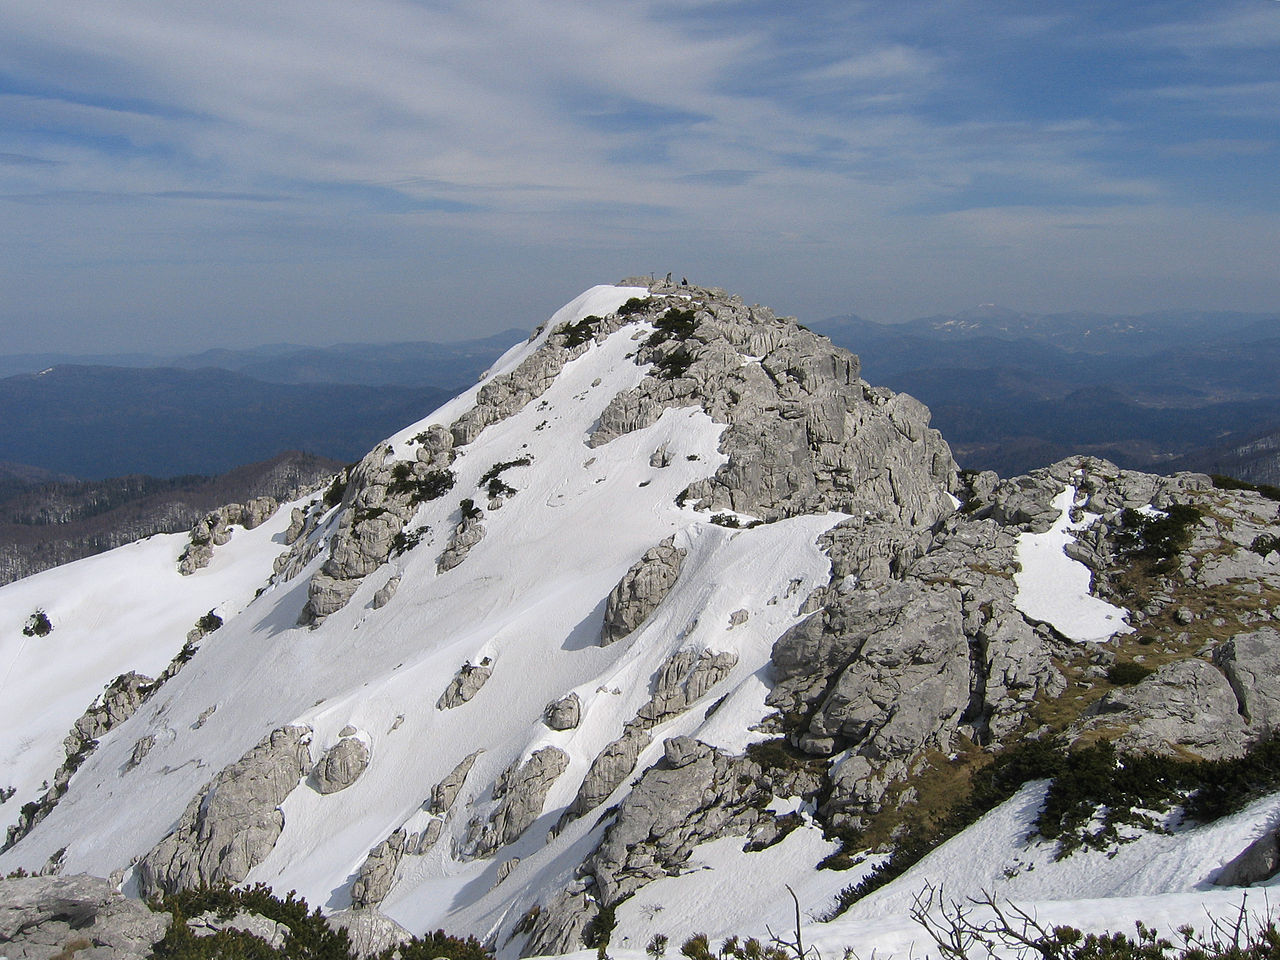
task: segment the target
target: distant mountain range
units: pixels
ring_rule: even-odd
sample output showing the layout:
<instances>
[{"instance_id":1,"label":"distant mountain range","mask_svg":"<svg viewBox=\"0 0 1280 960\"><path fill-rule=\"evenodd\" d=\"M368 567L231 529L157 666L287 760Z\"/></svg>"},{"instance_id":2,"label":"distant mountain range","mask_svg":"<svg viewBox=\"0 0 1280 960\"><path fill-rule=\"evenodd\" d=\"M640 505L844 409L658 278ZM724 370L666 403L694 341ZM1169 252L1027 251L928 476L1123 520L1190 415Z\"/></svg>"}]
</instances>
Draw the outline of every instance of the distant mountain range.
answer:
<instances>
[{"instance_id":1,"label":"distant mountain range","mask_svg":"<svg viewBox=\"0 0 1280 960\"><path fill-rule=\"evenodd\" d=\"M961 466L1012 475L1072 453L1091 452L1130 467L1157 471L1204 463L1235 464L1226 451L1280 428L1280 318L1273 314L1197 313L1125 316L1021 313L987 304L957 313L886 325L849 314L813 324L814 329L861 356L863 377L917 397L931 408L934 423L949 439ZM96 479L122 474L216 474L291 448L349 461L386 433L465 388L524 333L510 329L494 336L453 343L339 344L322 348L283 344L172 356L147 355L75 356L49 354L0 357L0 453L0 459L63 475ZM1280 472L1280 454L1262 447L1243 470L1256 482Z\"/></svg>"},{"instance_id":2,"label":"distant mountain range","mask_svg":"<svg viewBox=\"0 0 1280 960\"><path fill-rule=\"evenodd\" d=\"M131 368L217 369L233 371L264 382L283 384L333 384L423 386L464 388L474 382L498 355L527 336L525 331L511 329L487 337L453 342L412 341L380 344L348 343L322 347L276 344L243 349L217 348L196 353L168 355L131 353L82 355L47 353L0 356L0 377L39 372L65 365Z\"/></svg>"},{"instance_id":3,"label":"distant mountain range","mask_svg":"<svg viewBox=\"0 0 1280 960\"><path fill-rule=\"evenodd\" d=\"M25 371L0 379L0 459L88 480L139 473L160 476L216 474L293 449L346 461L355 458L397 425L430 410L473 383L489 364L524 335L513 333L450 344L414 343L375 345L350 344L324 348L268 347L242 351L218 350L183 358L163 358L132 355L110 358L35 356L0 358L0 369ZM115 359L118 365L85 364L89 359Z\"/></svg>"},{"instance_id":4,"label":"distant mountain range","mask_svg":"<svg viewBox=\"0 0 1280 960\"><path fill-rule=\"evenodd\" d=\"M1176 459L1237 442L1280 426L1280 319L1270 315L1219 314L1119 317L1074 314L1037 316L986 306L950 316L929 317L901 324L883 324L849 315L813 324L814 329L861 356L864 378L916 396L931 408L934 424L947 436L962 467L994 470L1007 477L1072 452L1089 452L1135 468L1162 470Z\"/></svg>"}]
</instances>

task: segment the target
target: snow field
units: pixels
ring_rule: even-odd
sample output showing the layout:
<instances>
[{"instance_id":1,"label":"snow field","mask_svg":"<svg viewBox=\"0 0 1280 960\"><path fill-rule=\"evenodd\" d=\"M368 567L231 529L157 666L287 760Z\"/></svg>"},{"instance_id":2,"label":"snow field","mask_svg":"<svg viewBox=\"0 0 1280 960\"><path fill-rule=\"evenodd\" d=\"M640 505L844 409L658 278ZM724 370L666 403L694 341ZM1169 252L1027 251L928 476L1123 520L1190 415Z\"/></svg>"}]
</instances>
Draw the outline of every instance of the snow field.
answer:
<instances>
[{"instance_id":1,"label":"snow field","mask_svg":"<svg viewBox=\"0 0 1280 960\"><path fill-rule=\"evenodd\" d=\"M131 670L155 678L182 647L196 620L212 609L227 621L244 608L271 571L271 562L284 549L283 538L293 504L286 504L254 531L235 526L229 543L215 548L210 565L187 578L178 573L177 561L190 539L184 534L156 535L109 552L67 564L0 587L0 785L17 789L13 799L0 807L0 828L15 823L21 804L36 799L65 757L63 742L75 721L113 678ZM44 608L54 627L46 637L24 637L21 629L35 608ZM221 634L214 634L204 642L217 644Z\"/></svg>"},{"instance_id":2,"label":"snow field","mask_svg":"<svg viewBox=\"0 0 1280 960\"><path fill-rule=\"evenodd\" d=\"M1125 620L1126 611L1090 595L1092 576L1088 567L1064 553L1065 545L1074 539L1074 532L1088 526L1092 519L1070 520L1070 511L1076 500L1077 487L1067 486L1052 502L1061 513L1050 529L1043 534L1026 533L1020 534L1016 555L1022 569L1014 575L1018 591L1014 601L1015 607L1029 618L1049 623L1067 638L1083 642L1098 642L1110 639L1118 633L1128 633L1134 630Z\"/></svg>"}]
</instances>

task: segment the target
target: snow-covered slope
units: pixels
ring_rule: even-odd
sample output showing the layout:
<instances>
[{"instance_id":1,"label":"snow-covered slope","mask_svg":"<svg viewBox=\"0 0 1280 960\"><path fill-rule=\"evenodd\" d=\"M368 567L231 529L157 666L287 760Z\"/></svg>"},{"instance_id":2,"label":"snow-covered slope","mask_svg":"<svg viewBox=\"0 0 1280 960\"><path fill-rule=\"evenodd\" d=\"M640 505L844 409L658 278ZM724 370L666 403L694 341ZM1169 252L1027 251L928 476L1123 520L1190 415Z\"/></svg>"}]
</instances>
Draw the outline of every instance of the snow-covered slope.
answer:
<instances>
[{"instance_id":1,"label":"snow-covered slope","mask_svg":"<svg viewBox=\"0 0 1280 960\"><path fill-rule=\"evenodd\" d=\"M901 801L913 778L968 751L1010 743L1032 727L1038 703L1068 694L1128 634L1127 611L1090 595L1090 571L1061 551L1084 527L1069 516L1081 504L1105 526L1121 508L1184 494L1199 482L1139 480L1096 462L1058 467L1020 486L961 487L948 452L919 403L860 382L856 360L791 323L715 290L657 285L596 286L567 305L463 395L387 440L329 491L283 507L254 530L235 527L204 568L178 573L184 538L158 537L0 588L0 786L15 789L0 814L13 827L63 761L62 739L109 682L130 670L156 678L210 609L225 621L159 688L106 722L61 795L0 856L0 867L116 874L132 893L203 880L263 881L331 911L373 905L415 933L440 927L485 938L505 957L534 948L571 951L601 905L616 906L613 951L641 950L653 934L766 934L790 923L789 883L814 917L880 859L875 853L847 872L815 869L840 843ZM808 936L824 947L903 947L920 937L903 917L922 883L1005 892L1067 918L1117 922L1136 902L1156 913L1238 901L1204 884L1280 810L1274 797L1212 827L1141 839L1110 859L1083 853L1061 862L1027 837L1044 785L1032 784L903 876ZM36 609L46 610L54 630L28 638L21 629Z\"/></svg>"}]
</instances>

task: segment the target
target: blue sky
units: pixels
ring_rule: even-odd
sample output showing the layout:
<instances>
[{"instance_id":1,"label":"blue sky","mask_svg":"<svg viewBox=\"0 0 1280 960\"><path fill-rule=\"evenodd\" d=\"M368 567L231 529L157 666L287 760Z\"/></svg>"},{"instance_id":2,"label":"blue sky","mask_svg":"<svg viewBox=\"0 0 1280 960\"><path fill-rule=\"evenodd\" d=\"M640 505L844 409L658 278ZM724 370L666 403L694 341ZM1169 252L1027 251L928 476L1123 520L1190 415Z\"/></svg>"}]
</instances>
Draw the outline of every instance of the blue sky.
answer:
<instances>
[{"instance_id":1,"label":"blue sky","mask_svg":"<svg viewBox=\"0 0 1280 960\"><path fill-rule=\"evenodd\" d=\"M0 0L0 352L176 350L276 342L458 338L534 323L585 287L636 273L673 271L810 320L850 312L889 321L992 302L1027 311L1280 310L1280 1L1047 3L970 0L755 2L748 0L563 0L186 2Z\"/></svg>"}]
</instances>

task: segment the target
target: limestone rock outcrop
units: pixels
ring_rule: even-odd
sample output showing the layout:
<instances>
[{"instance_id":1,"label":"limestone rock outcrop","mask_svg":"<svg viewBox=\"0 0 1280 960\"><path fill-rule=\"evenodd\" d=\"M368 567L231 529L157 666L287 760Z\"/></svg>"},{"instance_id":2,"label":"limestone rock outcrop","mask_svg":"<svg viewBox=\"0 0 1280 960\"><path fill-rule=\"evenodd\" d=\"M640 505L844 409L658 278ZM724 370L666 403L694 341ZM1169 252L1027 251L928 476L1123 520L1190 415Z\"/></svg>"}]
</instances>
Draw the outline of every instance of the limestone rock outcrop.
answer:
<instances>
[{"instance_id":1,"label":"limestone rock outcrop","mask_svg":"<svg viewBox=\"0 0 1280 960\"><path fill-rule=\"evenodd\" d=\"M141 960L151 955L152 948L166 933L172 919L168 913L151 911L143 902L125 897L107 880L86 875L50 876L0 879L0 952L11 960L46 960L74 955L122 960Z\"/></svg>"},{"instance_id":2,"label":"limestone rock outcrop","mask_svg":"<svg viewBox=\"0 0 1280 960\"><path fill-rule=\"evenodd\" d=\"M357 737L349 736L341 739L323 755L314 772L317 788L321 794L336 793L352 785L367 768L370 758L370 752L366 743Z\"/></svg>"},{"instance_id":3,"label":"limestone rock outcrop","mask_svg":"<svg viewBox=\"0 0 1280 960\"><path fill-rule=\"evenodd\" d=\"M272 850L285 822L279 806L312 766L309 751L310 729L298 726L286 726L273 731L240 759L222 770L188 805L175 829L152 849L138 864L139 889L144 896L222 882L238 883Z\"/></svg>"},{"instance_id":4,"label":"limestone rock outcrop","mask_svg":"<svg viewBox=\"0 0 1280 960\"><path fill-rule=\"evenodd\" d=\"M456 525L452 534L437 562L437 572L443 573L456 567L463 562L470 550L484 538L486 529L480 516L468 514Z\"/></svg>"},{"instance_id":5,"label":"limestone rock outcrop","mask_svg":"<svg viewBox=\"0 0 1280 960\"><path fill-rule=\"evenodd\" d=\"M331 927L346 930L352 949L362 958L372 958L411 939L412 933L375 908L341 910L329 915L327 919Z\"/></svg>"},{"instance_id":6,"label":"limestone rock outcrop","mask_svg":"<svg viewBox=\"0 0 1280 960\"><path fill-rule=\"evenodd\" d=\"M463 854L472 859L490 856L501 847L514 841L540 816L547 792L569 763L568 753L551 746L535 751L525 763L514 762L500 775L494 787L493 798L499 804L487 821L475 820L469 825L468 838Z\"/></svg>"},{"instance_id":7,"label":"limestone rock outcrop","mask_svg":"<svg viewBox=\"0 0 1280 960\"><path fill-rule=\"evenodd\" d=\"M397 540L421 503L441 497L454 485L450 467L455 455L452 438L448 430L435 424L414 439L417 446L414 460L391 460L389 447L379 445L348 473L335 535L330 539L329 554L319 572L311 580L307 602L298 622L314 626L347 604L363 579L387 561ZM307 539L298 539L291 549L300 555L312 547ZM280 569L288 569L294 562L286 559Z\"/></svg>"},{"instance_id":8,"label":"limestone rock outcrop","mask_svg":"<svg viewBox=\"0 0 1280 960\"><path fill-rule=\"evenodd\" d=\"M550 729L560 731L575 729L579 724L581 717L581 700L575 692L548 704L544 712L544 721Z\"/></svg>"},{"instance_id":9,"label":"limestone rock outcrop","mask_svg":"<svg viewBox=\"0 0 1280 960\"><path fill-rule=\"evenodd\" d=\"M387 580L387 582L375 592L372 602L373 609L379 609L385 606L394 596L400 584L401 579L400 576L393 576Z\"/></svg>"},{"instance_id":10,"label":"limestone rock outcrop","mask_svg":"<svg viewBox=\"0 0 1280 960\"><path fill-rule=\"evenodd\" d=\"M233 916L224 918L211 911L198 915L187 920L187 927L196 937L206 937L213 936L223 930L236 931L256 937L262 940L273 949L279 950L283 948L287 938L291 932L288 926L264 916L242 910Z\"/></svg>"},{"instance_id":11,"label":"limestone rock outcrop","mask_svg":"<svg viewBox=\"0 0 1280 960\"><path fill-rule=\"evenodd\" d=\"M655 678L654 688L649 701L641 706L637 712L637 719L647 727L651 727L683 712L729 674L738 661L738 655L731 651L716 652L708 651L682 650L673 655L665 662Z\"/></svg>"},{"instance_id":12,"label":"limestone rock outcrop","mask_svg":"<svg viewBox=\"0 0 1280 960\"><path fill-rule=\"evenodd\" d=\"M1236 698L1239 713L1245 719L1254 735L1260 737L1272 735L1280 729L1280 631L1273 627L1264 627L1259 630L1237 634L1214 650L1213 661L1224 674Z\"/></svg>"},{"instance_id":13,"label":"limestone rock outcrop","mask_svg":"<svg viewBox=\"0 0 1280 960\"><path fill-rule=\"evenodd\" d=\"M610 796L632 772L640 755L651 741L645 725L632 721L625 726L622 736L606 745L593 761L573 801L563 814L556 827L557 832L561 831L567 823L593 809Z\"/></svg>"},{"instance_id":14,"label":"limestone rock outcrop","mask_svg":"<svg viewBox=\"0 0 1280 960\"><path fill-rule=\"evenodd\" d=\"M456 765L451 772L433 787L428 809L435 814L446 814L452 807L455 800L476 760L482 751L478 750L471 753Z\"/></svg>"},{"instance_id":15,"label":"limestone rock outcrop","mask_svg":"<svg viewBox=\"0 0 1280 960\"><path fill-rule=\"evenodd\" d=\"M1260 837L1248 845L1243 851L1221 868L1211 881L1218 886L1249 886L1271 878L1280 870L1280 839L1274 829L1269 829Z\"/></svg>"},{"instance_id":16,"label":"limestone rock outcrop","mask_svg":"<svg viewBox=\"0 0 1280 960\"><path fill-rule=\"evenodd\" d=\"M231 526L239 525L246 529L253 529L271 517L279 507L278 501L270 497L258 497L243 504L235 503L227 504L212 511L195 524L189 535L190 542L179 560L179 573L188 576L209 564L213 555L213 548L228 543L232 535Z\"/></svg>"},{"instance_id":17,"label":"limestone rock outcrop","mask_svg":"<svg viewBox=\"0 0 1280 960\"><path fill-rule=\"evenodd\" d=\"M115 678L75 723L72 735L82 742L97 739L131 717L155 688L155 680L132 671Z\"/></svg>"},{"instance_id":18,"label":"limestone rock outcrop","mask_svg":"<svg viewBox=\"0 0 1280 960\"><path fill-rule=\"evenodd\" d=\"M622 802L596 851L585 861L579 872L594 888L594 902L584 895L585 886L572 886L541 909L523 950L525 957L570 948L598 907L616 904L647 883L669 873L688 860L696 844L725 835L746 835L762 816L760 808L769 797L768 790L758 785L762 770L751 761L728 756L702 744L680 744L674 751L683 761L678 768L664 762L648 769Z\"/></svg>"},{"instance_id":19,"label":"limestone rock outcrop","mask_svg":"<svg viewBox=\"0 0 1280 960\"><path fill-rule=\"evenodd\" d=\"M404 852L406 834L403 829L398 829L371 850L359 870L351 891L352 908L359 910L377 906L389 893L393 884L396 869Z\"/></svg>"},{"instance_id":20,"label":"limestone rock outcrop","mask_svg":"<svg viewBox=\"0 0 1280 960\"><path fill-rule=\"evenodd\" d=\"M660 604L677 580L687 551L674 546L674 537L670 537L649 550L631 567L611 592L607 600L600 642L603 647L625 637L641 625Z\"/></svg>"},{"instance_id":21,"label":"limestone rock outcrop","mask_svg":"<svg viewBox=\"0 0 1280 960\"><path fill-rule=\"evenodd\" d=\"M655 422L666 407L702 406L714 421L728 424L720 446L729 459L712 478L691 484L685 496L700 509L729 509L768 520L827 510L892 517L914 525L929 525L952 510L946 494L955 484L955 465L945 441L928 426L928 409L912 398L861 382L858 358L794 323L717 289L692 286L677 289L655 284L643 318L655 325L655 333L637 350L636 363L653 364L652 373L636 388L621 392L604 411L590 442L596 446Z\"/></svg>"},{"instance_id":22,"label":"limestone rock outcrop","mask_svg":"<svg viewBox=\"0 0 1280 960\"><path fill-rule=\"evenodd\" d=\"M462 666L441 695L436 704L437 708L441 710L454 708L471 700L484 685L492 674L492 667L488 658L484 658L480 664L476 665L466 663Z\"/></svg>"}]
</instances>

